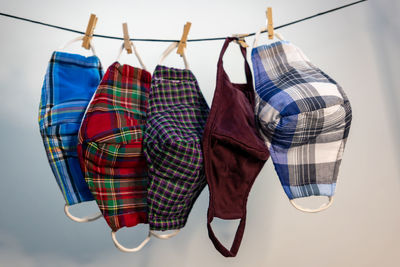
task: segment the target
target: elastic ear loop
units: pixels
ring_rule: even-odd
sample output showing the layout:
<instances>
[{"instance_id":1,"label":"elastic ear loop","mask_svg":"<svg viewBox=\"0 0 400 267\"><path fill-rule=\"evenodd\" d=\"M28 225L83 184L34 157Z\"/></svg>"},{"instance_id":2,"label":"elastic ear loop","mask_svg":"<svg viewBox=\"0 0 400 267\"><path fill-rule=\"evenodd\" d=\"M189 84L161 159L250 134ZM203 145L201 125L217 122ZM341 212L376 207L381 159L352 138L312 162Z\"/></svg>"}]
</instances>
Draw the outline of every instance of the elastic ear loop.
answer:
<instances>
[{"instance_id":1,"label":"elastic ear loop","mask_svg":"<svg viewBox=\"0 0 400 267\"><path fill-rule=\"evenodd\" d=\"M325 210L331 206L333 202L333 196L330 196L328 197L329 201L330 202L322 204L319 208L315 209L304 208L295 203L293 199L290 199L290 203L297 209L304 212L311 213L316 213Z\"/></svg>"},{"instance_id":2,"label":"elastic ear loop","mask_svg":"<svg viewBox=\"0 0 400 267\"><path fill-rule=\"evenodd\" d=\"M66 48L73 43L79 41L83 40L84 36L79 36L69 41L59 48L59 50L65 50L65 48ZM92 50L93 55L97 56L96 55L96 52L91 40L89 41L90 47L91 52Z\"/></svg>"},{"instance_id":3,"label":"elastic ear loop","mask_svg":"<svg viewBox=\"0 0 400 267\"><path fill-rule=\"evenodd\" d=\"M86 217L80 218L72 215L69 211L69 205L65 204L64 209L64 211L67 217L76 222L82 223L84 222L88 222L96 220L102 216L102 214L103 213L99 212L93 215Z\"/></svg>"},{"instance_id":4,"label":"elastic ear loop","mask_svg":"<svg viewBox=\"0 0 400 267\"><path fill-rule=\"evenodd\" d=\"M268 28L264 27L262 28L256 33L253 44L253 48L255 48L257 46L260 35L262 31L266 31L267 29ZM274 32L274 36L278 39L282 41L286 39L282 36L282 35L275 31Z\"/></svg>"},{"instance_id":5,"label":"elastic ear loop","mask_svg":"<svg viewBox=\"0 0 400 267\"><path fill-rule=\"evenodd\" d=\"M130 42L130 43L132 46L134 53L138 60L142 68L147 71L147 69L142 60L140 56L137 51L136 47L133 42ZM121 47L118 55L116 61L119 61L121 55L124 49L124 45L123 43Z\"/></svg>"},{"instance_id":6,"label":"elastic ear loop","mask_svg":"<svg viewBox=\"0 0 400 267\"><path fill-rule=\"evenodd\" d=\"M179 43L180 42L173 42L164 52L161 57L159 63L160 66L165 59L174 49L178 47ZM185 48L183 54L183 59L185 67L185 69L189 70L190 69L189 66L186 56L185 52Z\"/></svg>"},{"instance_id":7,"label":"elastic ear loop","mask_svg":"<svg viewBox=\"0 0 400 267\"><path fill-rule=\"evenodd\" d=\"M152 230L150 230L150 234L160 239L168 239L173 237L177 235L180 231L180 229L178 229L173 232L172 233L163 235L157 234Z\"/></svg>"},{"instance_id":8,"label":"elastic ear loop","mask_svg":"<svg viewBox=\"0 0 400 267\"><path fill-rule=\"evenodd\" d=\"M148 236L143 240L141 244L134 248L127 248L120 244L117 239L116 237L116 233L115 231L111 231L111 236L115 246L121 251L124 252L137 252L141 250L150 240L151 236L151 232L149 230Z\"/></svg>"},{"instance_id":9,"label":"elastic ear loop","mask_svg":"<svg viewBox=\"0 0 400 267\"><path fill-rule=\"evenodd\" d=\"M214 232L212 228L211 223L214 219L214 215L210 216L211 212L208 212L207 219L207 226L209 237L217 250L223 255L226 257L232 257L236 256L243 238L246 221L246 214L244 217L240 218L240 222L236 230L236 232L230 249L229 250L219 241Z\"/></svg>"}]
</instances>

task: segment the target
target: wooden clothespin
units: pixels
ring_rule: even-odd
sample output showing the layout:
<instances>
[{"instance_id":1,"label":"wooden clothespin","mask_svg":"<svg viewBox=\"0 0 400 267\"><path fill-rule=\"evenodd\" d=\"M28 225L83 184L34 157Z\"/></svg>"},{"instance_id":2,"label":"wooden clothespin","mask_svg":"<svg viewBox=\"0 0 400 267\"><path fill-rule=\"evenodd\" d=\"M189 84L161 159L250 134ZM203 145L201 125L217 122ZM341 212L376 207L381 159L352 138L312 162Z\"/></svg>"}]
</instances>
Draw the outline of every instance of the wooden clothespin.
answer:
<instances>
[{"instance_id":1,"label":"wooden clothespin","mask_svg":"<svg viewBox=\"0 0 400 267\"><path fill-rule=\"evenodd\" d=\"M95 14L91 14L86 30L85 35L83 39L82 47L83 47L86 49L90 49L90 42L93 36L94 30L95 27L98 19Z\"/></svg>"},{"instance_id":2,"label":"wooden clothespin","mask_svg":"<svg viewBox=\"0 0 400 267\"><path fill-rule=\"evenodd\" d=\"M129 55L130 54L132 53L132 47L129 36L127 23L123 23L122 25L123 27L124 43L124 47Z\"/></svg>"},{"instance_id":3,"label":"wooden clothespin","mask_svg":"<svg viewBox=\"0 0 400 267\"><path fill-rule=\"evenodd\" d=\"M272 16L272 8L270 7L268 7L266 12L267 20L267 25L268 37L269 39L273 39L274 33L273 21Z\"/></svg>"},{"instance_id":4,"label":"wooden clothespin","mask_svg":"<svg viewBox=\"0 0 400 267\"><path fill-rule=\"evenodd\" d=\"M236 39L238 40L234 41L240 45L245 48L249 47L249 46L246 42L244 38L245 37L249 36L247 35L249 34L235 34L232 36L238 38Z\"/></svg>"},{"instance_id":5,"label":"wooden clothespin","mask_svg":"<svg viewBox=\"0 0 400 267\"><path fill-rule=\"evenodd\" d=\"M184 50L186 47L187 39L189 31L191 26L191 22L187 22L184 27L183 33L180 41L178 46L177 53L178 54L182 57L184 52Z\"/></svg>"}]
</instances>

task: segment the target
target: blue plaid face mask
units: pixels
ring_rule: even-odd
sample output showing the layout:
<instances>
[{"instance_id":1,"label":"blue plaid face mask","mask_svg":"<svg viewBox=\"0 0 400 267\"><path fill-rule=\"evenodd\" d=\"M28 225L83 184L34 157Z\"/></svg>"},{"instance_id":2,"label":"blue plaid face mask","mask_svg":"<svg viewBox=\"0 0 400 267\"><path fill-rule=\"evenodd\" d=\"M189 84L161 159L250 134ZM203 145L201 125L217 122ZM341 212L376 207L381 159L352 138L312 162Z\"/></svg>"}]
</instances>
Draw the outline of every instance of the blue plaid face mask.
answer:
<instances>
[{"instance_id":1,"label":"blue plaid face mask","mask_svg":"<svg viewBox=\"0 0 400 267\"><path fill-rule=\"evenodd\" d=\"M93 220L101 217L101 212L94 216L86 218L78 218L69 214L68 209L69 205L73 205L82 202L94 200L83 177L76 151L78 131L86 108L102 77L102 69L99 59L95 56L85 57L80 55L61 52L54 52L49 63L42 90L41 100L39 110L39 123L40 131L50 165L58 185L61 190L66 202L65 209L66 214L73 220L81 222Z\"/></svg>"},{"instance_id":2,"label":"blue plaid face mask","mask_svg":"<svg viewBox=\"0 0 400 267\"><path fill-rule=\"evenodd\" d=\"M346 95L340 86L326 74L311 63L301 50L289 42L283 40L267 45L256 46L258 36L257 34L252 52L252 60L255 78L256 100L256 115L259 129L269 149L275 168L285 192L295 207L303 211L316 212L327 208L331 204L335 190L339 167L351 124L352 114L350 103ZM306 209L299 206L292 200L310 196L328 196L330 201L316 210Z\"/></svg>"}]
</instances>

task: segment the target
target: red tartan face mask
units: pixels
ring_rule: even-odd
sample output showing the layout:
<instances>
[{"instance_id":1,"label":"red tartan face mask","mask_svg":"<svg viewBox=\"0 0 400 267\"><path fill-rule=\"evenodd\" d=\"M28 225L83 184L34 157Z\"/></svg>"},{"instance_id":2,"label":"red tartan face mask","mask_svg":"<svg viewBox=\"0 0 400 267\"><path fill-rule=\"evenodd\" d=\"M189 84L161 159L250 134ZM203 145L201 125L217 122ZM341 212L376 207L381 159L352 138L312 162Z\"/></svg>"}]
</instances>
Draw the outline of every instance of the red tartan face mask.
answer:
<instances>
[{"instance_id":1,"label":"red tartan face mask","mask_svg":"<svg viewBox=\"0 0 400 267\"><path fill-rule=\"evenodd\" d=\"M148 181L146 161L142 149L142 141L143 129L146 120L147 102L151 79L151 74L145 70L126 65L121 65L115 61L108 69L93 98L85 115L79 132L78 153L85 179L103 215L113 232L113 238L115 238L115 232L122 227L131 227L141 223L147 223L147 185Z\"/></svg>"}]
</instances>

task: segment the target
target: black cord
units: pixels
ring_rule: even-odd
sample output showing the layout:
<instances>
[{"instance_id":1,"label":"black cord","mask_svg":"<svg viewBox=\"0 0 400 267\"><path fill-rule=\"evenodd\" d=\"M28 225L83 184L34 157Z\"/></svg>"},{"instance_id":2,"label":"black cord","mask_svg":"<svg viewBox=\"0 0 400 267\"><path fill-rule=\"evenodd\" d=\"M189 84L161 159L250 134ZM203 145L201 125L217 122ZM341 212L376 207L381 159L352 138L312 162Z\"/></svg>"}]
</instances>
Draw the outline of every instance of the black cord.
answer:
<instances>
[{"instance_id":1,"label":"black cord","mask_svg":"<svg viewBox=\"0 0 400 267\"><path fill-rule=\"evenodd\" d=\"M307 17L297 20L275 27L274 28L275 30L289 26L307 20L320 16L354 5L367 1L368 0L361 0L345 5L332 9ZM84 32L55 25L33 20L4 13L0 13L1 16L3 16L16 19L33 23L58 29L76 33L84 35L86 33ZM129 40L136 41L161 42L179 42L179 40L159 39L149 39L137 38L133 38ZM212 41L217 40L223 40L228 37L215 37L213 38L187 39L187 42ZM122 37L108 36L107 35L93 34L94 37L106 38L109 39L124 40ZM245 37L252 36L256 34L255 32L246 35ZM267 31L262 31L263 33Z\"/></svg>"}]
</instances>

